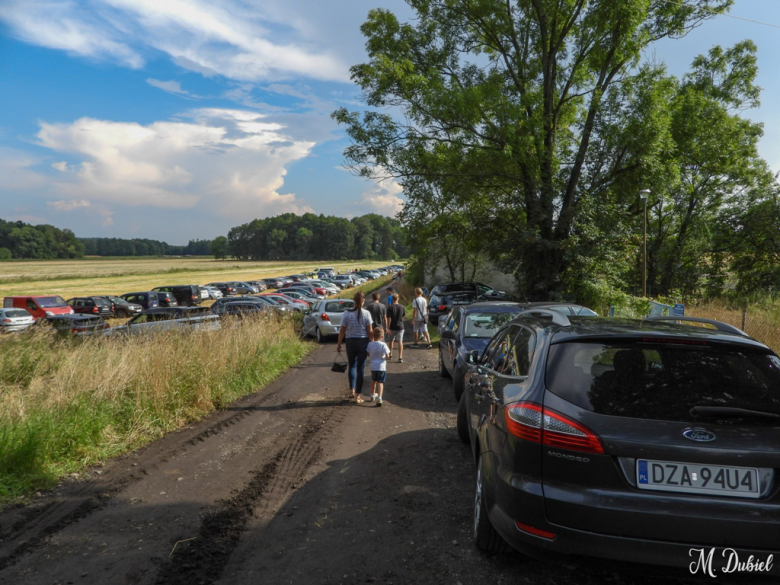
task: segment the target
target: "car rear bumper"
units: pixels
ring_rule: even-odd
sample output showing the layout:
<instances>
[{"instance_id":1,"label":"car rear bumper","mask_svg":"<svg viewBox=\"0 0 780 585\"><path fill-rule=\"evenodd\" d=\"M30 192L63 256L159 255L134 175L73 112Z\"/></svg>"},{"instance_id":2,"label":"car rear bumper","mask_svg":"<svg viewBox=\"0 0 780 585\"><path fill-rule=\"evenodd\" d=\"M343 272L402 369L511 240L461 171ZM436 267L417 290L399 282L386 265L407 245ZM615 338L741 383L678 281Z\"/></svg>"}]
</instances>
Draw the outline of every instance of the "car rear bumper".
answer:
<instances>
[{"instance_id":1,"label":"car rear bumper","mask_svg":"<svg viewBox=\"0 0 780 585\"><path fill-rule=\"evenodd\" d=\"M780 576L780 551L714 547L704 544L696 544L661 541L615 536L583 531L547 523L543 526L533 526L557 535L550 540L521 531L514 522L498 505L491 510L490 519L496 529L511 547L531 556L545 558L552 554L560 562L560 554L565 554L663 566L680 570L680 578L690 577L694 574L707 577L724 575L726 567L737 559L742 564L751 558L754 563L772 559L770 571L754 571L759 576ZM711 550L711 563L706 562ZM713 570L709 574L708 566Z\"/></svg>"},{"instance_id":2,"label":"car rear bumper","mask_svg":"<svg viewBox=\"0 0 780 585\"><path fill-rule=\"evenodd\" d=\"M0 330L3 333L8 333L21 331L26 329L33 325L33 321L29 323L1 325L3 326Z\"/></svg>"},{"instance_id":3,"label":"car rear bumper","mask_svg":"<svg viewBox=\"0 0 780 585\"><path fill-rule=\"evenodd\" d=\"M735 546L731 548L706 544L709 534L704 530L701 543L674 542L675 534L670 533L668 541L611 535L571 528L548 522L545 514L543 488L541 484L532 479L515 474L495 473L496 468L491 466L490 480L486 477L486 483L492 484L492 492L487 499L491 523L511 547L528 555L545 558L548 554L566 554L664 566L680 570L680 577L691 577L691 567L697 567L702 554L707 556L712 552L711 565L714 575L720 576L728 562L734 563L735 557L743 564L752 556L754 562L766 562L771 556L773 560L770 571L755 571L755 575L780 575L780 545L776 542L766 542L766 549L747 548ZM537 536L519 528L517 522L556 535L551 539ZM696 574L712 577L709 573L704 574L699 566ZM490 457L492 464L497 463L497 457ZM628 514L626 520L627 525L633 521Z\"/></svg>"},{"instance_id":4,"label":"car rear bumper","mask_svg":"<svg viewBox=\"0 0 780 585\"><path fill-rule=\"evenodd\" d=\"M321 322L318 326L322 335L337 335L339 332L340 326L335 326L329 323Z\"/></svg>"}]
</instances>

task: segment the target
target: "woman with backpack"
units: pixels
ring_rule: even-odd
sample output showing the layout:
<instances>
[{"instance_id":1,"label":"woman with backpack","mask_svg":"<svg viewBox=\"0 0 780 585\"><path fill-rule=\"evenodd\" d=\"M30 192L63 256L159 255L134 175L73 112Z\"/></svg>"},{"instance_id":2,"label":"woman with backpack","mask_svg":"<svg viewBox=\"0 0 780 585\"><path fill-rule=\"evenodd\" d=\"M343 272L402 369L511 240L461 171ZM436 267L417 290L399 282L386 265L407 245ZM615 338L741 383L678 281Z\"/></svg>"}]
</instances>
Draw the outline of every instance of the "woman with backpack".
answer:
<instances>
[{"instance_id":1,"label":"woman with backpack","mask_svg":"<svg viewBox=\"0 0 780 585\"><path fill-rule=\"evenodd\" d=\"M373 320L371 314L363 307L365 296L362 291L357 291L353 298L355 306L343 313L338 340L337 350L340 354L342 347L342 342L346 341L346 346L348 362L348 373L351 396L355 398L355 403L363 403L362 395L365 362L367 358L367 348L369 341L373 338L372 327Z\"/></svg>"}]
</instances>

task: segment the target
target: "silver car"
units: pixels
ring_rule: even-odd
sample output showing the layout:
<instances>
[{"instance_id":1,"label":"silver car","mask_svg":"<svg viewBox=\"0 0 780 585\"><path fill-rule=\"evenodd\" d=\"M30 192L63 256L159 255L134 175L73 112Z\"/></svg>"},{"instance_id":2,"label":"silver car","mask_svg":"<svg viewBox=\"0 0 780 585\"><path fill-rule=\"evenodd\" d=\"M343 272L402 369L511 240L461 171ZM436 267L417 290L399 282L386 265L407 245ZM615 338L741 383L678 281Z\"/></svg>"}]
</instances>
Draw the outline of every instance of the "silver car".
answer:
<instances>
[{"instance_id":1,"label":"silver car","mask_svg":"<svg viewBox=\"0 0 780 585\"><path fill-rule=\"evenodd\" d=\"M0 308L0 331L3 333L21 331L28 328L34 323L34 319L27 310L20 308Z\"/></svg>"},{"instance_id":2,"label":"silver car","mask_svg":"<svg viewBox=\"0 0 780 585\"><path fill-rule=\"evenodd\" d=\"M227 283L229 285L235 290L236 294L257 294L260 292L258 287L252 285L246 282L236 281L232 281Z\"/></svg>"},{"instance_id":3,"label":"silver car","mask_svg":"<svg viewBox=\"0 0 780 585\"><path fill-rule=\"evenodd\" d=\"M342 316L345 311L354 307L354 301L347 299L331 299L316 302L312 305L309 313L305 315L302 327L302 333L307 336L314 336L318 342L322 343L326 337L339 334Z\"/></svg>"},{"instance_id":4,"label":"silver car","mask_svg":"<svg viewBox=\"0 0 780 585\"><path fill-rule=\"evenodd\" d=\"M202 290L207 292L209 299L213 300L217 300L223 298L223 293L217 288L213 286L207 286L209 285L201 287Z\"/></svg>"},{"instance_id":5,"label":"silver car","mask_svg":"<svg viewBox=\"0 0 780 585\"><path fill-rule=\"evenodd\" d=\"M219 316L215 315L206 307L176 307L172 308L158 308L146 310L123 325L106 329L105 335L143 335L155 333L172 329L185 328L202 331L213 331L221 329Z\"/></svg>"}]
</instances>

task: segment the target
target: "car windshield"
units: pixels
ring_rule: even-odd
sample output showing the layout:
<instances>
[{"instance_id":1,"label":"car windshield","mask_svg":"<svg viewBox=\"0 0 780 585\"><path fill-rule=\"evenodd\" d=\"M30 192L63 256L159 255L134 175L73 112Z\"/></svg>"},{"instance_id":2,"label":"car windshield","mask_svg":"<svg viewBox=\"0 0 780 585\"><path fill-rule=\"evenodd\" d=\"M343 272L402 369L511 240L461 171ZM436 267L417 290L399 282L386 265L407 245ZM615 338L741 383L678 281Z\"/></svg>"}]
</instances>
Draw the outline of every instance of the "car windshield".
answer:
<instances>
[{"instance_id":1,"label":"car windshield","mask_svg":"<svg viewBox=\"0 0 780 585\"><path fill-rule=\"evenodd\" d=\"M344 300L342 301L334 301L326 303L325 310L326 313L341 313L354 307L354 301L350 300Z\"/></svg>"},{"instance_id":2,"label":"car windshield","mask_svg":"<svg viewBox=\"0 0 780 585\"><path fill-rule=\"evenodd\" d=\"M550 350L546 373L546 383L551 392L580 407L599 414L633 418L693 423L716 420L721 424L744 424L747 419L751 425L778 426L777 419L746 417L698 417L691 414L692 407L726 407L766 412L780 415L780 357L760 350L732 345L702 342L698 345L681 344L672 339L662 342L646 342L626 341L582 343L568 342L553 345Z\"/></svg>"},{"instance_id":3,"label":"car windshield","mask_svg":"<svg viewBox=\"0 0 780 585\"><path fill-rule=\"evenodd\" d=\"M95 298L94 301L96 305L105 306L111 307L111 302L105 299L101 298Z\"/></svg>"},{"instance_id":4,"label":"car windshield","mask_svg":"<svg viewBox=\"0 0 780 585\"><path fill-rule=\"evenodd\" d=\"M5 310L5 316L9 318L29 317L30 315L26 310L20 309Z\"/></svg>"},{"instance_id":5,"label":"car windshield","mask_svg":"<svg viewBox=\"0 0 780 585\"><path fill-rule=\"evenodd\" d=\"M124 305L129 303L124 299L117 297L110 296L108 299L115 304Z\"/></svg>"},{"instance_id":6,"label":"car windshield","mask_svg":"<svg viewBox=\"0 0 780 585\"><path fill-rule=\"evenodd\" d=\"M466 316L466 322L464 332L464 337L481 338L489 338L493 337L494 333L505 324L514 319L520 313L519 312L481 313L471 313Z\"/></svg>"},{"instance_id":7,"label":"car windshield","mask_svg":"<svg viewBox=\"0 0 780 585\"><path fill-rule=\"evenodd\" d=\"M47 308L66 307L68 306L63 299L59 296L50 296L46 297L39 297L34 300L41 308Z\"/></svg>"}]
</instances>

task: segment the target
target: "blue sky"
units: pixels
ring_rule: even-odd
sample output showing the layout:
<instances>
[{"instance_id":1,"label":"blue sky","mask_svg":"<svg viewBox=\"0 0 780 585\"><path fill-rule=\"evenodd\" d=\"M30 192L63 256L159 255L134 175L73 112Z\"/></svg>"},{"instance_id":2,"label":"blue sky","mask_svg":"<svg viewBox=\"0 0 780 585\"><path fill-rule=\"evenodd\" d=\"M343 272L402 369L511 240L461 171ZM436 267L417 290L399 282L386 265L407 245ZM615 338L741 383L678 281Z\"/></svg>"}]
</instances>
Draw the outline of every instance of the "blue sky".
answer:
<instances>
[{"instance_id":1,"label":"blue sky","mask_svg":"<svg viewBox=\"0 0 780 585\"><path fill-rule=\"evenodd\" d=\"M148 237L182 245L191 238L213 238L239 223L284 212L311 212L348 216L372 212L395 215L403 201L402 189L395 182L369 183L339 168L347 139L329 116L341 104L358 110L358 89L348 81L348 67L366 58L359 28L371 7L387 7L404 19L411 15L403 0L21 0L0 0L0 217L72 228L80 236ZM761 109L745 113L766 126L760 150L775 170L780 170L780 115L775 107L780 97L780 29L717 16L683 39L655 44L652 56L667 63L672 74L683 74L694 57L716 44L728 46L749 37L759 46L759 83L764 89ZM780 24L780 3L776 0L739 0L730 14Z\"/></svg>"}]
</instances>

